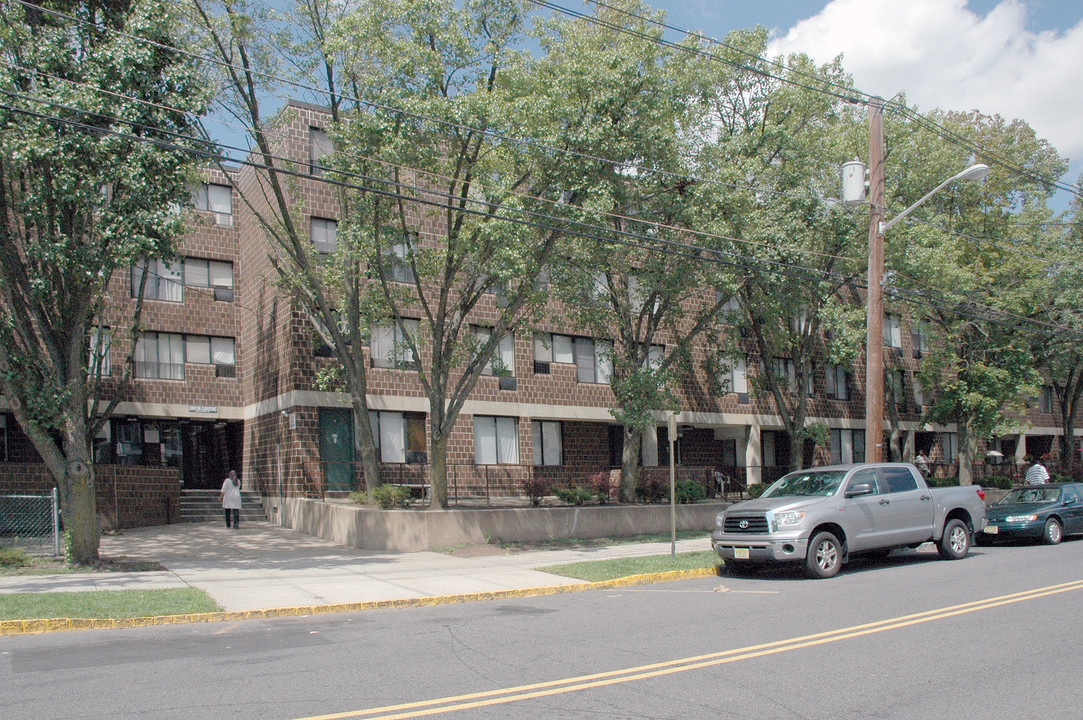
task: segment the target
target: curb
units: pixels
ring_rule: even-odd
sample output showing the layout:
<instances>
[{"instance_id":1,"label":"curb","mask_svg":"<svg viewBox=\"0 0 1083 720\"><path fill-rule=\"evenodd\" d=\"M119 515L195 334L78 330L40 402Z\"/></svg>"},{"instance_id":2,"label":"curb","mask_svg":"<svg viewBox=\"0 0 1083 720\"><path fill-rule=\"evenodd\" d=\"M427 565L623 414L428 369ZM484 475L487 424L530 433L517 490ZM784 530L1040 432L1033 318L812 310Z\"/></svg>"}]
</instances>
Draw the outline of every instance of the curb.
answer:
<instances>
[{"instance_id":1,"label":"curb","mask_svg":"<svg viewBox=\"0 0 1083 720\"><path fill-rule=\"evenodd\" d=\"M666 582L718 575L717 567L636 575L604 581L463 594L335 604L276 608L256 610L128 618L61 618L14 620L0 620L0 636L9 636L73 630L115 629L195 623L226 622L283 617L292 617L373 610L421 607L489 600L531 597Z\"/></svg>"}]
</instances>

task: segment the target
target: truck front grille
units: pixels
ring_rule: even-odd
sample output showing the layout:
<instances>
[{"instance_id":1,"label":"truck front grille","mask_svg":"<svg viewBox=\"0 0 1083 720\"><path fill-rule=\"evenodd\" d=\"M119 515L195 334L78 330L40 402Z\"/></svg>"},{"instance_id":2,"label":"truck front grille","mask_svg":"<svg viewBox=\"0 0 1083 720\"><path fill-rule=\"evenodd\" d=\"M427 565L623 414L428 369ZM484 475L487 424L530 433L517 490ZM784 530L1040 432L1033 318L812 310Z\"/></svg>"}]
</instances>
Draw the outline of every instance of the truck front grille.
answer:
<instances>
[{"instance_id":1,"label":"truck front grille","mask_svg":"<svg viewBox=\"0 0 1083 720\"><path fill-rule=\"evenodd\" d=\"M729 533L750 533L763 534L768 532L768 525L766 516L762 514L758 515L742 515L734 516L728 515L725 517L724 532Z\"/></svg>"}]
</instances>

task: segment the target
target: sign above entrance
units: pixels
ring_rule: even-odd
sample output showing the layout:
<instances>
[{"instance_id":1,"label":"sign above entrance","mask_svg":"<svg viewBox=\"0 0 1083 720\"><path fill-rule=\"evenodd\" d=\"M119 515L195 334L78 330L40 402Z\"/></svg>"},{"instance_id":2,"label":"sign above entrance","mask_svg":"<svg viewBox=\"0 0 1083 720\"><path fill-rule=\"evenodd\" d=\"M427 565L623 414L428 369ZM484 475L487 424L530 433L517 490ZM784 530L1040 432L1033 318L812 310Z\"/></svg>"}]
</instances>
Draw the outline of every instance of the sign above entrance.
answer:
<instances>
[{"instance_id":1,"label":"sign above entrance","mask_svg":"<svg viewBox=\"0 0 1083 720\"><path fill-rule=\"evenodd\" d=\"M188 405L188 413L199 414L217 414L219 411L219 406L199 405Z\"/></svg>"}]
</instances>

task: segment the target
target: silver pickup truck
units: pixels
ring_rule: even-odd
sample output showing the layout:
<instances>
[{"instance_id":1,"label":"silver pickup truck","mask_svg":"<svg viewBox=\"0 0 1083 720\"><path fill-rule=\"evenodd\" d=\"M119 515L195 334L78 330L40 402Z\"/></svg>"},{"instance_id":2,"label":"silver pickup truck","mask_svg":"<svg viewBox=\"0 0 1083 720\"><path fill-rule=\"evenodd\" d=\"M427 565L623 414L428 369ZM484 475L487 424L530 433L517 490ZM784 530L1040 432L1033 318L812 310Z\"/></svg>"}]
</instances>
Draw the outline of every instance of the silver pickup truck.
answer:
<instances>
[{"instance_id":1,"label":"silver pickup truck","mask_svg":"<svg viewBox=\"0 0 1083 720\"><path fill-rule=\"evenodd\" d=\"M818 578L833 577L852 553L887 554L892 549L935 541L942 559L959 559L967 556L973 533L981 531L985 523L984 491L978 486L929 488L917 468L907 463L879 463L819 467L793 472L776 481L759 498L735 504L718 515L712 537L712 547L733 571L765 563L803 562L809 574Z\"/></svg>"}]
</instances>

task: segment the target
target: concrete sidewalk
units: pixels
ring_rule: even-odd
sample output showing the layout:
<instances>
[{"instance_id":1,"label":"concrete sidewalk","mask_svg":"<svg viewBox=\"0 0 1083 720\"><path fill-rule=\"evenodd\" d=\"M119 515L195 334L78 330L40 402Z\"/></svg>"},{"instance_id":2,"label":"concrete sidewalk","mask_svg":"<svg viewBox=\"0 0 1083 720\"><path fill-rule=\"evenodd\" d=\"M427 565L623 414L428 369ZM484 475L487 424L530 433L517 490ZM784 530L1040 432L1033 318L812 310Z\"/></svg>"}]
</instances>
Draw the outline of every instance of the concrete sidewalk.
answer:
<instances>
[{"instance_id":1,"label":"concrete sidewalk","mask_svg":"<svg viewBox=\"0 0 1083 720\"><path fill-rule=\"evenodd\" d=\"M235 531L216 523L194 523L135 529L102 538L100 555L108 558L153 561L165 566L165 571L0 577L0 593L174 588L195 587L205 591L227 613L298 607L311 607L492 593L583 584L579 581L536 570L549 565L611 558L669 554L670 542L630 544L569 550L551 550L463 557L431 552L404 553L367 551L339 545L266 522L252 522ZM709 539L678 541L677 553L710 549Z\"/></svg>"}]
</instances>

